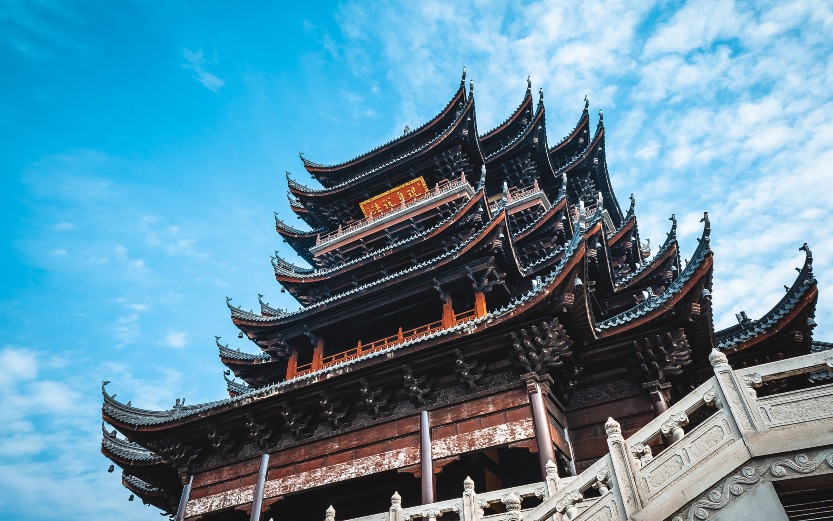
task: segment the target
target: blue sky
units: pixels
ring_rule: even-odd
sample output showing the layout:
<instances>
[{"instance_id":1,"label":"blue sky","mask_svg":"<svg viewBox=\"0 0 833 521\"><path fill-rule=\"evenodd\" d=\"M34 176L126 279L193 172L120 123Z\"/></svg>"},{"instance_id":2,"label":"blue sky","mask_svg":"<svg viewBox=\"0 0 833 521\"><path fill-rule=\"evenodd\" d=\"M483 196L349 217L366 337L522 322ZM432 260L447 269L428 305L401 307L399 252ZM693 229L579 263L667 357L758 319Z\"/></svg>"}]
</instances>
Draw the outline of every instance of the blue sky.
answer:
<instances>
[{"instance_id":1,"label":"blue sky","mask_svg":"<svg viewBox=\"0 0 833 521\"><path fill-rule=\"evenodd\" d=\"M420 124L438 112L455 91L464 64L474 80L479 129L483 133L507 117L523 97L527 75L544 90L551 143L572 129L587 94L593 110L604 109L610 171L620 203L635 192L641 235L661 244L672 212L679 218L683 252L693 252L703 210L711 211L715 255L715 299L717 327L730 326L738 310L757 318L778 301L804 257L797 249L805 240L813 248L821 293L816 339L832 339L833 241L827 229L833 212L833 53L833 12L827 2L637 2L582 2L566 8L563 2L411 2L402 4L266 2L232 8L221 2L72 2L0 1L0 171L2 175L2 314L0 318L0 519L160 519L153 509L131 502L99 451L100 381L107 378L120 399L147 408L168 408L181 396L190 404L226 395L213 335L245 349L229 319L224 296L247 308L256 308L258 292L275 307L295 307L274 281L268 257L277 248L291 258L274 231L273 210L294 224L287 204L285 170L306 181L297 153L323 163L344 161Z\"/></svg>"}]
</instances>

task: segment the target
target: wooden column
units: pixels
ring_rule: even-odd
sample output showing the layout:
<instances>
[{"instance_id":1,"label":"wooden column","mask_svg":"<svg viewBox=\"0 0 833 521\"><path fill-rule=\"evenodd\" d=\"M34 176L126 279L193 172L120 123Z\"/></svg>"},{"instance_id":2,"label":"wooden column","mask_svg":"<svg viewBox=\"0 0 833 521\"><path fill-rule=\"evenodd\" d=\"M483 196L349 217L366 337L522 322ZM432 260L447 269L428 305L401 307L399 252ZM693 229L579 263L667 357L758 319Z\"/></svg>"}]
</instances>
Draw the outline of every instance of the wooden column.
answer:
<instances>
[{"instance_id":1,"label":"wooden column","mask_svg":"<svg viewBox=\"0 0 833 521\"><path fill-rule=\"evenodd\" d=\"M255 487L253 495L252 508L250 517L250 521L260 521L261 512L263 500L266 477L269 459L269 454L263 454L261 458L257 481Z\"/></svg>"},{"instance_id":2,"label":"wooden column","mask_svg":"<svg viewBox=\"0 0 833 521\"><path fill-rule=\"evenodd\" d=\"M446 329L454 326L456 323L455 315L453 309L451 298L449 297L446 302L444 302L443 306L442 323L442 327Z\"/></svg>"},{"instance_id":3,"label":"wooden column","mask_svg":"<svg viewBox=\"0 0 833 521\"><path fill-rule=\"evenodd\" d=\"M420 458L421 480L421 492L422 504L428 504L435 502L434 489L434 480L432 459L431 436L429 414L427 411L420 411Z\"/></svg>"},{"instance_id":4,"label":"wooden column","mask_svg":"<svg viewBox=\"0 0 833 521\"><path fill-rule=\"evenodd\" d=\"M553 446L552 436L546 410L543 393L549 384L547 381L552 379L548 376L542 377L534 373L530 373L523 376L527 384L527 390L532 411L534 429L536 437L536 442L542 479L546 479L547 473L547 464L549 461L556 462L556 458Z\"/></svg>"},{"instance_id":5,"label":"wooden column","mask_svg":"<svg viewBox=\"0 0 833 521\"><path fill-rule=\"evenodd\" d=\"M285 380L291 380L296 376L297 372L297 367L298 353L297 349L293 349L290 357L288 361L286 376Z\"/></svg>"},{"instance_id":6,"label":"wooden column","mask_svg":"<svg viewBox=\"0 0 833 521\"><path fill-rule=\"evenodd\" d=\"M478 291L475 294L475 315L478 319L486 316L487 312L486 302L484 293Z\"/></svg>"},{"instance_id":7,"label":"wooden column","mask_svg":"<svg viewBox=\"0 0 833 521\"><path fill-rule=\"evenodd\" d=\"M323 368L323 356L324 344L323 339L319 338L313 352L312 365L312 372Z\"/></svg>"},{"instance_id":8,"label":"wooden column","mask_svg":"<svg viewBox=\"0 0 833 521\"><path fill-rule=\"evenodd\" d=\"M193 475L189 475L188 479L183 488L178 508L176 515L176 521L183 521L185 517L186 507L190 497L190 494L193 481Z\"/></svg>"}]
</instances>

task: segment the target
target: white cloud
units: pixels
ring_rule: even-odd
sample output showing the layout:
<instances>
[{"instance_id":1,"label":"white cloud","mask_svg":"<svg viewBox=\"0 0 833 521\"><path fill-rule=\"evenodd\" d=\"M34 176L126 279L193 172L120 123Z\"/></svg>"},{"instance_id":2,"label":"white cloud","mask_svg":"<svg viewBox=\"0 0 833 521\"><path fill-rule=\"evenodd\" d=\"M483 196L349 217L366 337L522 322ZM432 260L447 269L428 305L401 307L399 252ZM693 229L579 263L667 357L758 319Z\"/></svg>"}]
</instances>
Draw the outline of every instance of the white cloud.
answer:
<instances>
[{"instance_id":1,"label":"white cloud","mask_svg":"<svg viewBox=\"0 0 833 521\"><path fill-rule=\"evenodd\" d=\"M187 333L179 331L172 331L164 338L164 342L167 346L177 348L181 348L185 347L188 343L189 339L189 335Z\"/></svg>"},{"instance_id":2,"label":"white cloud","mask_svg":"<svg viewBox=\"0 0 833 521\"><path fill-rule=\"evenodd\" d=\"M184 48L183 53L186 63L182 67L195 73L194 79L195 79L208 89L214 92L218 92L225 85L225 81L214 74L206 70L206 60L202 50L194 51Z\"/></svg>"},{"instance_id":3,"label":"white cloud","mask_svg":"<svg viewBox=\"0 0 833 521\"><path fill-rule=\"evenodd\" d=\"M527 73L546 90L549 142L556 142L574 123L583 94L589 94L592 105L606 110L608 161L620 203L631 190L637 196L641 236L659 241L666 236L668 214L678 214L684 255L689 256L702 225L698 222L705 209L711 214L715 255L715 299L718 324L727 325L741 305L753 316L763 314L780 299L802 256L796 250L805 240L814 248L816 273L830 273L833 262L819 252L833 251L833 241L822 224L833 216L833 188L826 168L833 160L833 66L828 35L833 24L833 11L829 3L796 1L772 3L705 1L673 6L664 3L586 2L575 4L536 2L517 10L491 2L428 2L393 8L356 2L344 5L340 18L342 29L354 42L340 53L360 70L372 54L387 71L402 99L391 133L398 133L403 123L420 124L435 114L442 96L465 64L476 84L478 126L483 132L505 118L519 102ZM824 276L820 276L819 337L833 330L822 318L833 315L833 307L825 298Z\"/></svg>"},{"instance_id":4,"label":"white cloud","mask_svg":"<svg viewBox=\"0 0 833 521\"><path fill-rule=\"evenodd\" d=\"M62 248L58 248L53 250L50 252L50 255L55 256L69 256L69 252L66 249Z\"/></svg>"},{"instance_id":5,"label":"white cloud","mask_svg":"<svg viewBox=\"0 0 833 521\"><path fill-rule=\"evenodd\" d=\"M0 373L0 387L5 387L17 382L31 380L37 376L38 368L37 360L35 354L27 350L10 346L6 346L0 352L0 365L3 369Z\"/></svg>"},{"instance_id":6,"label":"white cloud","mask_svg":"<svg viewBox=\"0 0 833 521\"><path fill-rule=\"evenodd\" d=\"M68 231L75 230L77 226L73 223L69 222L59 222L61 223L58 223L54 226L54 230L59 231Z\"/></svg>"},{"instance_id":7,"label":"white cloud","mask_svg":"<svg viewBox=\"0 0 833 521\"><path fill-rule=\"evenodd\" d=\"M113 248L113 252L118 260L125 261L128 257L128 249L122 245L118 245Z\"/></svg>"}]
</instances>

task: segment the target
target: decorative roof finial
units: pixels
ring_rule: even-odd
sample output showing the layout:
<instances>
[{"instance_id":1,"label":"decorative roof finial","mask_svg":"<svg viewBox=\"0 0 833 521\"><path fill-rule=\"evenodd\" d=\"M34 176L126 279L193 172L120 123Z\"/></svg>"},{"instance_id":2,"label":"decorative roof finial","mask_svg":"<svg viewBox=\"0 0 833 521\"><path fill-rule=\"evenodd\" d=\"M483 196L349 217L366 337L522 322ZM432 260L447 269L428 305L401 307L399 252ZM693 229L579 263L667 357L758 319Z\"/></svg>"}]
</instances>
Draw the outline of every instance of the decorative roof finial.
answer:
<instances>
[{"instance_id":1,"label":"decorative roof finial","mask_svg":"<svg viewBox=\"0 0 833 521\"><path fill-rule=\"evenodd\" d=\"M584 111L588 111L589 107L589 99L587 95L584 96L584 101L585 105L584 107Z\"/></svg>"},{"instance_id":2,"label":"decorative roof finial","mask_svg":"<svg viewBox=\"0 0 833 521\"><path fill-rule=\"evenodd\" d=\"M710 222L708 212L704 212L704 217L699 221L705 223L704 228L703 235L701 240L705 240L708 245L710 238Z\"/></svg>"},{"instance_id":3,"label":"decorative roof finial","mask_svg":"<svg viewBox=\"0 0 833 521\"><path fill-rule=\"evenodd\" d=\"M675 214L671 214L673 215L668 219L672 221L672 225L671 230L668 235L671 236L676 236L677 222L677 220Z\"/></svg>"},{"instance_id":4,"label":"decorative roof finial","mask_svg":"<svg viewBox=\"0 0 833 521\"><path fill-rule=\"evenodd\" d=\"M527 95L531 95L531 76L528 76L527 79Z\"/></svg>"},{"instance_id":5,"label":"decorative roof finial","mask_svg":"<svg viewBox=\"0 0 833 521\"><path fill-rule=\"evenodd\" d=\"M632 215L634 213L635 209L635 203L636 205L635 197L633 193L631 193L630 196L630 207L628 211L628 213Z\"/></svg>"},{"instance_id":6,"label":"decorative roof finial","mask_svg":"<svg viewBox=\"0 0 833 521\"><path fill-rule=\"evenodd\" d=\"M544 92L542 87L540 88L539 89L539 103L543 103L544 97Z\"/></svg>"},{"instance_id":7,"label":"decorative roof finial","mask_svg":"<svg viewBox=\"0 0 833 521\"><path fill-rule=\"evenodd\" d=\"M474 89L474 84L473 80L470 80L469 85L469 95L470 97L473 95Z\"/></svg>"},{"instance_id":8,"label":"decorative roof finial","mask_svg":"<svg viewBox=\"0 0 833 521\"><path fill-rule=\"evenodd\" d=\"M599 125L602 126L603 126L603 112L600 108L599 113Z\"/></svg>"},{"instance_id":9,"label":"decorative roof finial","mask_svg":"<svg viewBox=\"0 0 833 521\"><path fill-rule=\"evenodd\" d=\"M466 67L464 65L463 69L461 81L461 85L460 83L461 88L464 88L465 86L466 75L467 75Z\"/></svg>"}]
</instances>

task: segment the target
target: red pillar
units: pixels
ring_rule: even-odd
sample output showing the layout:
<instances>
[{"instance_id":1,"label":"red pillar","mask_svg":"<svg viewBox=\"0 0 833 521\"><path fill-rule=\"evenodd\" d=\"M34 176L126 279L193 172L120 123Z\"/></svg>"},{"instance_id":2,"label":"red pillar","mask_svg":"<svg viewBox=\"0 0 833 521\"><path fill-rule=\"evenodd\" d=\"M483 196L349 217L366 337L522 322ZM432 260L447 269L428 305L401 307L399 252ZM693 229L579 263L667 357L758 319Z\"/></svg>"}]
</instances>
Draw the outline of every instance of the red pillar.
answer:
<instances>
[{"instance_id":1,"label":"red pillar","mask_svg":"<svg viewBox=\"0 0 833 521\"><path fill-rule=\"evenodd\" d=\"M533 423L536 439L536 443L538 450L539 462L543 479L546 479L546 466L549 461L556 463L556 459L553 445L553 441L543 395L545 388L549 385L546 381L549 377L542 377L532 374L523 376L526 381L530 404L532 409Z\"/></svg>"},{"instance_id":2,"label":"red pillar","mask_svg":"<svg viewBox=\"0 0 833 521\"><path fill-rule=\"evenodd\" d=\"M484 293L478 291L475 294L475 315L478 319L486 316L487 312L486 302Z\"/></svg>"},{"instance_id":3,"label":"red pillar","mask_svg":"<svg viewBox=\"0 0 833 521\"><path fill-rule=\"evenodd\" d=\"M456 325L456 321L450 297L449 297L447 302L443 303L442 327L445 329L452 327Z\"/></svg>"},{"instance_id":4,"label":"red pillar","mask_svg":"<svg viewBox=\"0 0 833 521\"><path fill-rule=\"evenodd\" d=\"M290 357L288 363L286 376L286 380L291 380L296 376L297 372L297 365L298 353L297 349L293 349Z\"/></svg>"},{"instance_id":5,"label":"red pillar","mask_svg":"<svg viewBox=\"0 0 833 521\"><path fill-rule=\"evenodd\" d=\"M312 372L323 368L323 354L324 344L323 340L319 338L317 344L314 349L312 363Z\"/></svg>"}]
</instances>

